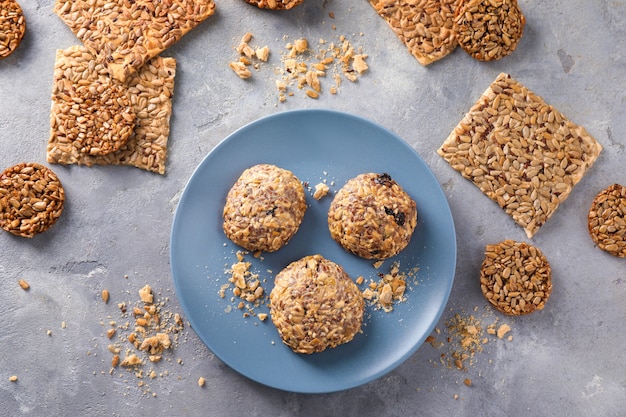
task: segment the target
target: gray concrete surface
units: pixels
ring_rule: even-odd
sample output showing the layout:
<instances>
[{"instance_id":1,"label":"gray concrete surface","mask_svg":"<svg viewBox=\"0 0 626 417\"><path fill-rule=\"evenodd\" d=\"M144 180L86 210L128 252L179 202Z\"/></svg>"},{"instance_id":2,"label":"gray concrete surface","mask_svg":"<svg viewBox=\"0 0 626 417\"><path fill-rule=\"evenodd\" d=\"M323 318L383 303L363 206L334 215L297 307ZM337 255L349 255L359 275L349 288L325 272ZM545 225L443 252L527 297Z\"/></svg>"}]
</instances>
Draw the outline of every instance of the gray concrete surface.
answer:
<instances>
[{"instance_id":1,"label":"gray concrete surface","mask_svg":"<svg viewBox=\"0 0 626 417\"><path fill-rule=\"evenodd\" d=\"M426 68L419 65L365 0L308 0L290 12L272 13L256 9L241 0L217 1L217 13L163 54L178 59L169 153L165 177L127 167L52 166L65 186L68 199L63 217L51 230L29 241L0 232L0 414L12 416L103 415L161 416L514 416L621 416L626 411L626 263L595 248L586 231L586 214L595 193L612 183L626 183L625 157L626 133L626 4L623 0L519 1L528 20L523 39L514 55L494 63L479 63L459 49L442 61ZM398 368L374 382L343 392L321 395L302 395L273 390L251 381L228 368L206 348L188 325L164 360L137 375L118 369L109 374L111 355L105 333L110 321L122 322L118 302L135 303L138 289L149 283L165 304L162 311L183 314L174 292L169 263L169 234L178 198L193 169L214 146L234 130L262 116L296 108L327 108L350 112L382 124L410 143L429 165L446 191L456 224L458 251L457 273L448 305L434 335L444 346L426 344ZM449 167L435 152L462 115L501 71L508 72L595 136L605 148L595 166L532 241L546 253L554 270L554 290L545 310L526 317L508 319L487 308L476 281L485 245L505 239L527 240L522 230L495 205ZM29 30L19 50L0 63L0 165L4 168L23 161L44 162L49 126L50 96L55 50L77 44L77 39L52 11L51 0L22 0ZM367 54L370 70L355 83L344 82L338 95L324 94L316 101L299 94L278 104L273 69L287 40L303 37L336 41L342 33ZM463 372L441 363L450 353L446 323L456 314L477 316L483 325L508 323L511 339L490 336ZM268 44L274 55L248 82L238 79L227 66L237 55L234 48L246 30L254 34L254 45ZM112 293L108 305L99 298L103 287ZM32 289L24 292L17 284L18 279L28 280ZM197 386L199 377L207 379L204 387Z\"/></svg>"}]
</instances>

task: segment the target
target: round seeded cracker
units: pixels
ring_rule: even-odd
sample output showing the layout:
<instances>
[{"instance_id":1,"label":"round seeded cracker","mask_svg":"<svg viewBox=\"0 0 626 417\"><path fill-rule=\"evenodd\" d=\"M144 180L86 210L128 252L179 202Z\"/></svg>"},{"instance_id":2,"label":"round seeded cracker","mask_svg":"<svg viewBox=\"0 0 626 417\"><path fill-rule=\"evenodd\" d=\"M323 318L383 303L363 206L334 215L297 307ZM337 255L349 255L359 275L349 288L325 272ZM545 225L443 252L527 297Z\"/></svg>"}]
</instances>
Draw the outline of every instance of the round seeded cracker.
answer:
<instances>
[{"instance_id":1,"label":"round seeded cracker","mask_svg":"<svg viewBox=\"0 0 626 417\"><path fill-rule=\"evenodd\" d=\"M26 30L26 22L21 8L16 0L2 0L0 3L0 59L7 57L18 47L22 40Z\"/></svg>"},{"instance_id":2,"label":"round seeded cracker","mask_svg":"<svg viewBox=\"0 0 626 417\"><path fill-rule=\"evenodd\" d=\"M626 257L626 187L618 184L613 184L596 195L593 201L588 214L588 230L593 241L597 244L599 248L617 257Z\"/></svg>"},{"instance_id":3,"label":"round seeded cracker","mask_svg":"<svg viewBox=\"0 0 626 417\"><path fill-rule=\"evenodd\" d=\"M486 246L485 256L480 273L480 280L481 290L486 299L497 309L504 314L517 316L527 314L543 309L552 289L551 270L550 264L542 252L537 248L527 243L510 240L506 240L496 244Z\"/></svg>"},{"instance_id":4,"label":"round seeded cracker","mask_svg":"<svg viewBox=\"0 0 626 417\"><path fill-rule=\"evenodd\" d=\"M243 0L248 3L256 6L260 8L272 10L287 10L292 8L302 3L304 0Z\"/></svg>"},{"instance_id":5,"label":"round seeded cracker","mask_svg":"<svg viewBox=\"0 0 626 417\"><path fill-rule=\"evenodd\" d=\"M351 341L360 330L364 315L364 299L358 287L341 266L317 254L304 257L291 263L276 275L274 286L270 294L270 310L272 321L276 327L284 343L297 353L310 354L332 348Z\"/></svg>"},{"instance_id":6,"label":"round seeded cracker","mask_svg":"<svg viewBox=\"0 0 626 417\"><path fill-rule=\"evenodd\" d=\"M60 217L64 207L65 195L61 182L53 171L46 167L36 163L21 163L6 169L0 176L0 227L5 230L15 235L29 238L49 229Z\"/></svg>"},{"instance_id":7,"label":"round seeded cracker","mask_svg":"<svg viewBox=\"0 0 626 417\"><path fill-rule=\"evenodd\" d=\"M65 89L56 92L54 97L58 106L64 110L56 113L55 125L62 126L67 137L80 154L96 156L106 155L120 150L128 141L135 128L136 115L126 87L114 82L95 80L90 83L72 85Z\"/></svg>"},{"instance_id":8,"label":"round seeded cracker","mask_svg":"<svg viewBox=\"0 0 626 417\"><path fill-rule=\"evenodd\" d=\"M455 12L454 29L457 34L458 44L469 54L474 58L483 61L498 60L512 53L516 48L522 36L525 23L525 18L516 0L467 0L459 3Z\"/></svg>"}]
</instances>

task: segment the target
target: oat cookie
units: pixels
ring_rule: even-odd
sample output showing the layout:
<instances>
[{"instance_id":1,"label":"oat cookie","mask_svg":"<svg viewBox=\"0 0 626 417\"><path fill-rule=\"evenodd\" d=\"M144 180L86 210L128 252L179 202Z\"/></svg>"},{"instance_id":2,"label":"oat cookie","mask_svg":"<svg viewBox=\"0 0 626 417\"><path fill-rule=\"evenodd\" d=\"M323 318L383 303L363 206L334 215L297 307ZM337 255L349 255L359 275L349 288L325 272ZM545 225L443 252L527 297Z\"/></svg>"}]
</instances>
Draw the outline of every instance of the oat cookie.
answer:
<instances>
[{"instance_id":1,"label":"oat cookie","mask_svg":"<svg viewBox=\"0 0 626 417\"><path fill-rule=\"evenodd\" d=\"M276 275L274 287L270 294L270 310L271 318L279 333L283 342L297 353L310 354L332 348L351 341L361 328L364 312L364 300L358 287L341 266L317 254L294 261Z\"/></svg>"},{"instance_id":2,"label":"oat cookie","mask_svg":"<svg viewBox=\"0 0 626 417\"><path fill-rule=\"evenodd\" d=\"M175 58L154 57L123 83L110 77L105 65L98 63L94 55L84 46L75 46L64 50L57 50L53 78L52 103L50 119L51 131L47 149L47 159L49 163L87 165L127 165L161 174L165 174L165 169L176 64ZM86 153L81 142L74 139L78 132L75 121L71 113L76 111L76 107L82 111L78 113L94 112L90 120L97 124L107 119L106 125L118 127L115 145L108 148L108 152L94 151L92 145ZM90 104L82 103L72 103L73 90L85 88L84 94L96 93L100 90L114 92L111 96L119 97L115 102L95 101ZM132 119L134 119L132 133L124 140ZM112 114L117 107L118 114Z\"/></svg>"},{"instance_id":3,"label":"oat cookie","mask_svg":"<svg viewBox=\"0 0 626 417\"><path fill-rule=\"evenodd\" d=\"M494 81L454 129L437 152L457 171L476 185L488 197L499 204L527 234L530 239L567 198L572 190L594 163L603 148L583 127L575 124L523 85L502 72Z\"/></svg>"},{"instance_id":4,"label":"oat cookie","mask_svg":"<svg viewBox=\"0 0 626 417\"><path fill-rule=\"evenodd\" d=\"M227 237L235 243L251 251L274 252L284 246L296 233L303 219L306 209L306 199L303 185L300 181L291 171L269 164L259 164L246 169L237 180L228 192L223 212L223 229Z\"/></svg>"},{"instance_id":5,"label":"oat cookie","mask_svg":"<svg viewBox=\"0 0 626 417\"><path fill-rule=\"evenodd\" d=\"M0 0L0 59L7 57L18 47L22 40L26 30L26 22L21 8L16 0Z\"/></svg>"},{"instance_id":6,"label":"oat cookie","mask_svg":"<svg viewBox=\"0 0 626 417\"><path fill-rule=\"evenodd\" d=\"M65 199L65 194L61 183L55 173L50 169L37 163L21 163L6 169L0 176L0 227L5 230L15 235L30 238L49 229L58 219L62 215Z\"/></svg>"},{"instance_id":7,"label":"oat cookie","mask_svg":"<svg viewBox=\"0 0 626 417\"><path fill-rule=\"evenodd\" d=\"M420 64L425 66L443 58L452 52L457 45L457 35L453 29L454 23L454 13L461 0L420 0L416 1L402 0L368 0L379 16L383 18Z\"/></svg>"},{"instance_id":8,"label":"oat cookie","mask_svg":"<svg viewBox=\"0 0 626 417\"><path fill-rule=\"evenodd\" d=\"M476 59L484 61L498 60L512 53L516 48L522 36L525 23L525 18L516 0L467 0L461 2L457 7L454 18L454 29L457 35L459 45L469 54Z\"/></svg>"},{"instance_id":9,"label":"oat cookie","mask_svg":"<svg viewBox=\"0 0 626 417\"><path fill-rule=\"evenodd\" d=\"M96 57L98 62L106 64L106 68L114 78L124 81L151 59L172 45L215 12L215 5L212 0L174 0L157 2L152 0L55 0L54 11L72 31Z\"/></svg>"},{"instance_id":10,"label":"oat cookie","mask_svg":"<svg viewBox=\"0 0 626 417\"><path fill-rule=\"evenodd\" d=\"M588 214L588 230L593 241L597 244L599 248L617 257L626 257L626 187L619 184L613 184L596 195L593 201Z\"/></svg>"},{"instance_id":11,"label":"oat cookie","mask_svg":"<svg viewBox=\"0 0 626 417\"><path fill-rule=\"evenodd\" d=\"M328 226L332 238L348 251L354 254L367 259L385 259L396 255L408 245L417 223L417 211L415 201L393 180L389 174L365 173L350 180L338 191L331 203L328 214Z\"/></svg>"},{"instance_id":12,"label":"oat cookie","mask_svg":"<svg viewBox=\"0 0 626 417\"><path fill-rule=\"evenodd\" d=\"M524 315L543 309L552 289L551 267L543 253L537 248L524 242L518 242L511 240L506 240L497 244L487 245L485 251L485 256L480 273L480 279L481 291L488 301L497 309L506 315Z\"/></svg>"},{"instance_id":13,"label":"oat cookie","mask_svg":"<svg viewBox=\"0 0 626 417\"><path fill-rule=\"evenodd\" d=\"M248 3L256 6L260 8L274 10L287 10L292 8L302 3L304 0L243 0Z\"/></svg>"}]
</instances>

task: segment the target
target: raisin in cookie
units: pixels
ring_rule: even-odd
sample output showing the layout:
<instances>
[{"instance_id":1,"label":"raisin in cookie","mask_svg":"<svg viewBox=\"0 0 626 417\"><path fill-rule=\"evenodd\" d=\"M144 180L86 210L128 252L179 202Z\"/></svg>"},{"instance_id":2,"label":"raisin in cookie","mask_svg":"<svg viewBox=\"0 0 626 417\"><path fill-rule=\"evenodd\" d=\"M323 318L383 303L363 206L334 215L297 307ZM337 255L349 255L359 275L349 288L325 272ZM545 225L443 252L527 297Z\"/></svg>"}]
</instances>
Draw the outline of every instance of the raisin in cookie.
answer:
<instances>
[{"instance_id":1,"label":"raisin in cookie","mask_svg":"<svg viewBox=\"0 0 626 417\"><path fill-rule=\"evenodd\" d=\"M306 199L303 185L291 171L269 164L258 164L245 170L237 180L228 193L223 211L223 229L227 237L238 245L251 251L273 252L286 245L299 228L306 210Z\"/></svg>"},{"instance_id":2,"label":"raisin in cookie","mask_svg":"<svg viewBox=\"0 0 626 417\"><path fill-rule=\"evenodd\" d=\"M332 238L348 251L363 258L370 259L385 259L396 255L408 245L417 224L417 211L415 201L388 174L364 173L350 180L339 190L331 203L328 215L328 226Z\"/></svg>"},{"instance_id":3,"label":"raisin in cookie","mask_svg":"<svg viewBox=\"0 0 626 417\"><path fill-rule=\"evenodd\" d=\"M291 263L276 275L274 287L270 294L270 310L272 321L276 327L284 343L297 353L310 354L350 342L361 329L364 313L364 300L358 287L341 266L317 254L305 257Z\"/></svg>"}]
</instances>

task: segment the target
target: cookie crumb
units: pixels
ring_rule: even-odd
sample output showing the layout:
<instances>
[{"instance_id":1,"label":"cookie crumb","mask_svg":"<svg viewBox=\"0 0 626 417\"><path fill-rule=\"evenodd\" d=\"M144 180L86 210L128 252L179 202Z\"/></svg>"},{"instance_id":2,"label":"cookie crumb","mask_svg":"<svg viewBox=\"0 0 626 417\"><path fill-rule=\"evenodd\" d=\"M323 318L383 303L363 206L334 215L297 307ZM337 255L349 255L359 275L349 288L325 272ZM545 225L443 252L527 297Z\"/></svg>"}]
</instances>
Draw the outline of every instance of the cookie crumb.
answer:
<instances>
[{"instance_id":1,"label":"cookie crumb","mask_svg":"<svg viewBox=\"0 0 626 417\"><path fill-rule=\"evenodd\" d=\"M9 377L9 381L12 382L16 382L18 381L18 377L15 375L13 375Z\"/></svg>"},{"instance_id":2,"label":"cookie crumb","mask_svg":"<svg viewBox=\"0 0 626 417\"><path fill-rule=\"evenodd\" d=\"M510 326L505 323L505 324L500 325L497 331L497 336L500 340L501 339L511 330Z\"/></svg>"},{"instance_id":3,"label":"cookie crumb","mask_svg":"<svg viewBox=\"0 0 626 417\"><path fill-rule=\"evenodd\" d=\"M314 199L319 200L328 194L329 190L329 186L323 183L319 183L315 186L315 190L313 195Z\"/></svg>"},{"instance_id":4,"label":"cookie crumb","mask_svg":"<svg viewBox=\"0 0 626 417\"><path fill-rule=\"evenodd\" d=\"M30 286L28 282L23 279L20 279L18 282L19 286L24 290L27 291L30 289Z\"/></svg>"},{"instance_id":5,"label":"cookie crumb","mask_svg":"<svg viewBox=\"0 0 626 417\"><path fill-rule=\"evenodd\" d=\"M145 285L144 287L139 290L139 294L141 301L147 304L152 304L153 302L153 295L151 287L149 285Z\"/></svg>"},{"instance_id":6,"label":"cookie crumb","mask_svg":"<svg viewBox=\"0 0 626 417\"><path fill-rule=\"evenodd\" d=\"M202 387L204 386L206 381L204 377L200 377L198 380L198 384L201 388Z\"/></svg>"}]
</instances>

